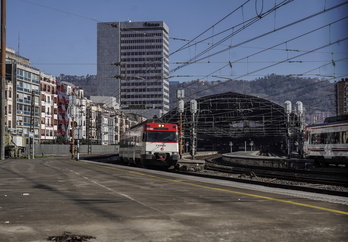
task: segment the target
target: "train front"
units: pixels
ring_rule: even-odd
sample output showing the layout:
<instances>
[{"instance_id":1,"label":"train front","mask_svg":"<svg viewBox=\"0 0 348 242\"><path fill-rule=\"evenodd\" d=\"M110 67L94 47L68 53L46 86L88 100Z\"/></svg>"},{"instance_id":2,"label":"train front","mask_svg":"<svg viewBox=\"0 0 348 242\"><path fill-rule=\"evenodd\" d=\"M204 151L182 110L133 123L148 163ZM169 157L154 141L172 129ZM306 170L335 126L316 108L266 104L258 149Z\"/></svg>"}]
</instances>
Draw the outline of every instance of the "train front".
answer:
<instances>
[{"instance_id":1,"label":"train front","mask_svg":"<svg viewBox=\"0 0 348 242\"><path fill-rule=\"evenodd\" d=\"M156 123L146 123L144 129L143 145L145 146L145 152L142 156L142 160L145 166L159 166L163 167L168 168L172 166L176 166L179 158L178 130L178 125L174 124L164 123Z\"/></svg>"}]
</instances>

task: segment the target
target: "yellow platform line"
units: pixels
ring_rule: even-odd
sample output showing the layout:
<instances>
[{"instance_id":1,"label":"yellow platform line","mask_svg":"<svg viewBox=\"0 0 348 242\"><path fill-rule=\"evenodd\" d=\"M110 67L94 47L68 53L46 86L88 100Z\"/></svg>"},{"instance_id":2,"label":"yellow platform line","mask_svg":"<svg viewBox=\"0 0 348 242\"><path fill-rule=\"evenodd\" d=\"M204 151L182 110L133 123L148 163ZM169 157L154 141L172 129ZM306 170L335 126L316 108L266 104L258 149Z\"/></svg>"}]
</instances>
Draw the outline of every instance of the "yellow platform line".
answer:
<instances>
[{"instance_id":1,"label":"yellow platform line","mask_svg":"<svg viewBox=\"0 0 348 242\"><path fill-rule=\"evenodd\" d=\"M149 177L163 180L187 185L197 187L213 190L218 191L241 195L258 198L290 204L305 207L321 210L340 214L347 215L348 215L348 212L343 211L339 210L331 209L323 207L311 205L303 203L295 202L287 200L274 198L272 197L264 196L248 193L241 192L225 189L202 185L197 184L174 179L166 178L154 175L152 175L136 171L130 171L130 170L113 167L89 163L89 164L104 168L106 168L121 171L130 173L138 175L145 176Z\"/></svg>"}]
</instances>

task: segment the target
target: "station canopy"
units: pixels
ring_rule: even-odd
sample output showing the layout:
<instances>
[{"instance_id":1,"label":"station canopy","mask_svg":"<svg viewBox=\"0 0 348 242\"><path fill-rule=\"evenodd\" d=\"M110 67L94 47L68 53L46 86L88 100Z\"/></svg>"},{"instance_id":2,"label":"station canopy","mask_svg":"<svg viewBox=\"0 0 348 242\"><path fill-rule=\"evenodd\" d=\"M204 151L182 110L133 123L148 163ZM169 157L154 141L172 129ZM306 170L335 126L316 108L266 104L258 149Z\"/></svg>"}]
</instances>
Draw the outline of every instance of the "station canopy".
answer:
<instances>
[{"instance_id":1,"label":"station canopy","mask_svg":"<svg viewBox=\"0 0 348 242\"><path fill-rule=\"evenodd\" d=\"M273 102L264 99L249 95L232 92L225 93L208 96L197 99L197 111L194 124L197 134L197 150L228 150L232 142L234 150L243 150L246 145L254 144L254 149L265 149L268 151L284 149L287 132L287 120L285 111L283 107ZM192 142L191 134L193 125L192 118L193 116L190 110L190 102L186 102L184 108L182 115L182 120L184 143L187 145ZM177 109L173 109L160 119L164 122L175 123L179 124L180 116Z\"/></svg>"}]
</instances>

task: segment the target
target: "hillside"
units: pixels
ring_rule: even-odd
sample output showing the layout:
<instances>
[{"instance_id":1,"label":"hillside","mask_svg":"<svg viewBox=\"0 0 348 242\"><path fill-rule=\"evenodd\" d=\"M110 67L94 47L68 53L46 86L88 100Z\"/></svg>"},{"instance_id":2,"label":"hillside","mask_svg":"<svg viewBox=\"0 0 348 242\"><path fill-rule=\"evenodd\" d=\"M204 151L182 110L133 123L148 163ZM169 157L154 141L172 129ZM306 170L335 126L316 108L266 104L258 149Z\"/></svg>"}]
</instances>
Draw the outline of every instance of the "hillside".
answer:
<instances>
[{"instance_id":1,"label":"hillside","mask_svg":"<svg viewBox=\"0 0 348 242\"><path fill-rule=\"evenodd\" d=\"M195 99L205 96L228 92L237 92L260 97L282 105L287 99L294 103L301 100L309 113L316 111L330 112L335 113L334 84L325 79L311 78L306 78L287 75L288 76L271 74L264 77L256 79L252 81L235 80L225 81L211 81L196 80L188 82L170 82L170 109L176 107L176 89L184 89L186 100ZM96 90L97 80L95 75L79 76L70 76L61 74L57 79L63 81L68 81L84 89L86 97L97 95Z\"/></svg>"},{"instance_id":2,"label":"hillside","mask_svg":"<svg viewBox=\"0 0 348 242\"><path fill-rule=\"evenodd\" d=\"M199 80L181 83L175 82L171 83L171 94L170 98L171 108L176 107L175 94L177 89L184 89L187 100L220 93L229 92L236 92L260 97L274 102L283 105L286 100L290 100L293 104L298 101L302 101L307 110L312 112L316 110L335 113L334 86L335 85L327 80L321 80L314 78L304 78L291 76L287 76L271 74L262 78L259 78L252 81L233 80L229 81L217 81L211 82Z\"/></svg>"}]
</instances>

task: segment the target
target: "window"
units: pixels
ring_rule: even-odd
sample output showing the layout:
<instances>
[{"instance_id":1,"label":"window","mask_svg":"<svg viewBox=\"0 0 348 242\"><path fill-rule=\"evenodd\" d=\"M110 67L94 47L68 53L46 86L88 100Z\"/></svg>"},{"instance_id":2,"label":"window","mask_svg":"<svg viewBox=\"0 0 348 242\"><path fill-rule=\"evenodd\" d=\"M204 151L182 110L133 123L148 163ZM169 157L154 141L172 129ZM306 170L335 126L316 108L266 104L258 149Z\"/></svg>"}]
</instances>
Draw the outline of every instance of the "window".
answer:
<instances>
[{"instance_id":1,"label":"window","mask_svg":"<svg viewBox=\"0 0 348 242\"><path fill-rule=\"evenodd\" d=\"M342 143L344 144L348 144L348 131L343 131L342 134Z\"/></svg>"},{"instance_id":2,"label":"window","mask_svg":"<svg viewBox=\"0 0 348 242\"><path fill-rule=\"evenodd\" d=\"M177 132L169 131L147 131L146 134L145 141L154 141L171 142L178 142L178 136Z\"/></svg>"}]
</instances>

